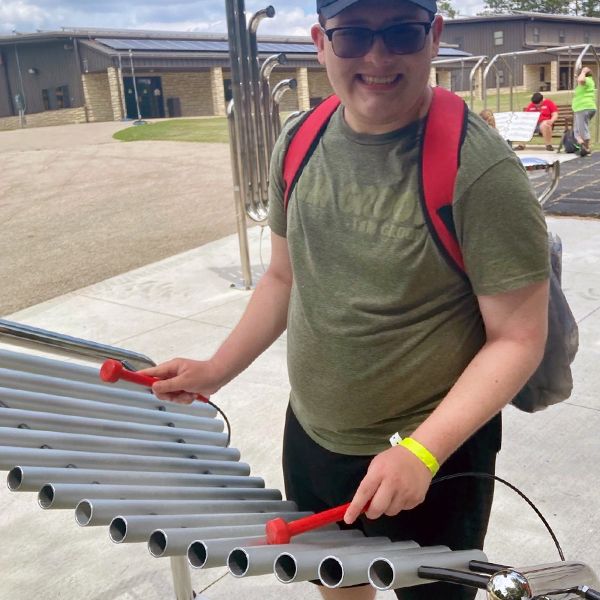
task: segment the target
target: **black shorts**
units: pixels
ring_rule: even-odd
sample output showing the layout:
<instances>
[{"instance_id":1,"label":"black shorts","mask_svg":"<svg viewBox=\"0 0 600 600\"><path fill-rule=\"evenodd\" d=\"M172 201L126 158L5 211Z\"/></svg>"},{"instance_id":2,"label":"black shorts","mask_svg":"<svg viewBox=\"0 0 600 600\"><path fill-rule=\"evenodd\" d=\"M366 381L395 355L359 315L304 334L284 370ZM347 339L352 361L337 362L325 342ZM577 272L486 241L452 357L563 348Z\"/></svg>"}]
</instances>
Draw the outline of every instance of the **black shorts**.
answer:
<instances>
[{"instance_id":1,"label":"black shorts","mask_svg":"<svg viewBox=\"0 0 600 600\"><path fill-rule=\"evenodd\" d=\"M363 516L354 524L368 536L386 536L393 541L414 540L422 546L446 545L453 550L482 549L492 505L494 486L494 480L466 477L437 483L431 487L424 502L412 510L404 511L393 517L384 516L370 521ZM319 512L350 501L364 476L373 457L337 454L322 447L307 436L288 405L283 444L283 471L287 498L296 502L300 511ZM501 416L497 415L462 446L443 464L436 478L455 473L470 472L494 473L496 456L501 444ZM395 596L402 600L474 600L476 589L445 583L434 583L425 585L398 589Z\"/></svg>"}]
</instances>

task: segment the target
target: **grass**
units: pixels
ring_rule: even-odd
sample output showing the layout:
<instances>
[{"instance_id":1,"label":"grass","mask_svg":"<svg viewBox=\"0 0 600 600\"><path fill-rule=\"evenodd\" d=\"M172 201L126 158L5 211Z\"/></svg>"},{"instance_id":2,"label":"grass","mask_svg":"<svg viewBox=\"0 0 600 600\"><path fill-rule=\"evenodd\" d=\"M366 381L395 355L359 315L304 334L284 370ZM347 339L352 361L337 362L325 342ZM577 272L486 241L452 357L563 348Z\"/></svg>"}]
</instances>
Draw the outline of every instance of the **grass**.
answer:
<instances>
[{"instance_id":1,"label":"grass","mask_svg":"<svg viewBox=\"0 0 600 600\"><path fill-rule=\"evenodd\" d=\"M487 96L487 107L495 112L503 112L510 111L510 93L500 93L500 108L498 111L497 102L497 96L494 90L489 90ZM513 111L520 111L530 103L532 92L513 92ZM544 93L544 96L555 102L555 104L571 104L573 92L568 90L566 91ZM483 101L475 98L473 108L474 112L479 112L484 108ZM469 96L463 96L467 103L469 103Z\"/></svg>"},{"instance_id":2,"label":"grass","mask_svg":"<svg viewBox=\"0 0 600 600\"><path fill-rule=\"evenodd\" d=\"M167 119L136 126L132 125L115 133L113 137L118 140L127 142L136 141L167 141L190 142L219 143L229 143L229 138L226 117L208 117L206 118L176 119Z\"/></svg>"},{"instance_id":3,"label":"grass","mask_svg":"<svg viewBox=\"0 0 600 600\"><path fill-rule=\"evenodd\" d=\"M226 117L199 117L201 118L177 119L165 119L143 125L136 126L132 125L114 134L114 138L125 142L136 141L171 141L217 143L229 143L229 137ZM489 90L487 97L487 107L496 112L510 111L510 95L506 93L500 93L500 107L498 111L498 100L495 90ZM513 111L520 111L530 102L531 92L514 92L513 97ZM561 91L546 94L557 104L571 104L573 91ZM478 113L483 109L483 101L475 97L474 101L473 110ZM534 138L531 143L541 143L540 139ZM465 98L468 104L470 99L467 94ZM285 120L286 115L282 115L282 120Z\"/></svg>"}]
</instances>

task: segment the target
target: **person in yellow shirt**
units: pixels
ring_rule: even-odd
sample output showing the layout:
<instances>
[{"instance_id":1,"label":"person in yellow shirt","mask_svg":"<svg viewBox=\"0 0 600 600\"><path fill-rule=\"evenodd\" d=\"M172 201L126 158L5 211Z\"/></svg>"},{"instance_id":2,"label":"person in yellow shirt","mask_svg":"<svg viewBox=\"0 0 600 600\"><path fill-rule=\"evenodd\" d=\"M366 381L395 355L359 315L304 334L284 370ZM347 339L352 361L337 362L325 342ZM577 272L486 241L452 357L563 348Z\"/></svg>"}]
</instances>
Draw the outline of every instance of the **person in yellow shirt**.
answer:
<instances>
[{"instance_id":1,"label":"person in yellow shirt","mask_svg":"<svg viewBox=\"0 0 600 600\"><path fill-rule=\"evenodd\" d=\"M577 142L581 145L580 154L582 157L591 154L590 143L590 134L589 123L596 113L596 88L591 69L587 67L583 67L577 78L577 85L574 91L574 95L572 103L572 107L574 114L574 131Z\"/></svg>"}]
</instances>

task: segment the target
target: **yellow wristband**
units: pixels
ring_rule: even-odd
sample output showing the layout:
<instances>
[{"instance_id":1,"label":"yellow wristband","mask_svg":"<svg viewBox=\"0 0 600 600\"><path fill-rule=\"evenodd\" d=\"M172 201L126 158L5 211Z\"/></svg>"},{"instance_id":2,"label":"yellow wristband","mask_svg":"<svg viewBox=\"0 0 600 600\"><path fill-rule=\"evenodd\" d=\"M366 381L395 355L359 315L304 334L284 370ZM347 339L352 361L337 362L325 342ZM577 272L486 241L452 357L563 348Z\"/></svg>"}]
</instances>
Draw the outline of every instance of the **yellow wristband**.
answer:
<instances>
[{"instance_id":1,"label":"yellow wristband","mask_svg":"<svg viewBox=\"0 0 600 600\"><path fill-rule=\"evenodd\" d=\"M438 471L440 466L436 458L427 448L417 441L410 437L408 437L397 441L394 445L403 446L415 456L426 466L434 477Z\"/></svg>"}]
</instances>

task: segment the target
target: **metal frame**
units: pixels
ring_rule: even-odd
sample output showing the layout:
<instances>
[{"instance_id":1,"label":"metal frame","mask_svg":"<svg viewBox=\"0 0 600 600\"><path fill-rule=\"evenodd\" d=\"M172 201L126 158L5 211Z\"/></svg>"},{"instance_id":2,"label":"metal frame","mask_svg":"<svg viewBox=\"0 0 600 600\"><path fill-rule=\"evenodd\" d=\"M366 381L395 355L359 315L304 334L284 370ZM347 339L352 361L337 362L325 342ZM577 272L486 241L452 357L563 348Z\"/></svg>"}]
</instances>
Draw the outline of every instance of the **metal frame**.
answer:
<instances>
[{"instance_id":1,"label":"metal frame","mask_svg":"<svg viewBox=\"0 0 600 600\"><path fill-rule=\"evenodd\" d=\"M252 288L252 280L246 226L246 215L258 223L264 223L268 214L268 189L270 157L280 128L273 117L277 104L271 95L269 79L272 71L277 65L287 64L285 54L278 54L270 57L260 65L257 46L257 31L262 20L275 17L275 10L271 5L256 12L247 24L244 0L226 0L226 5L233 98L228 107L227 113L230 134L231 156L234 186L234 197L244 289Z\"/></svg>"},{"instance_id":2,"label":"metal frame","mask_svg":"<svg viewBox=\"0 0 600 600\"><path fill-rule=\"evenodd\" d=\"M473 109L474 103L474 80L479 70L489 61L487 56L482 55L478 56L465 57L450 59L434 59L432 62L432 66L453 64L459 63L461 70L464 69L464 63L475 61L475 65L471 69L469 77L469 94L470 100L469 105L471 109ZM483 82L482 84L482 91L483 89Z\"/></svg>"},{"instance_id":3,"label":"metal frame","mask_svg":"<svg viewBox=\"0 0 600 600\"><path fill-rule=\"evenodd\" d=\"M556 54L559 68L561 53L568 52L570 57L572 51L576 50L580 51L574 65L574 72L578 72L581 70L584 56L591 52L595 59L597 68L597 72L600 72L600 59L593 44L578 44L555 47L542 48L534 50L518 51L498 54L492 57L484 71L483 76L483 100L484 108L488 108L487 82L487 78L491 70L494 69L496 84L496 110L500 111L500 91L499 72L496 64L501 61L506 67L509 73L509 78L510 98L509 103L510 111L514 110L513 94L514 94L514 68L507 62L507 58L512 57L514 63L518 57L527 55L544 54ZM595 129L595 138L594 140L597 144L600 139L600 119L596 118ZM597 106L600 106L600 84L597 88ZM571 77L571 86L574 85L573 77ZM569 57L569 66L572 62Z\"/></svg>"}]
</instances>

